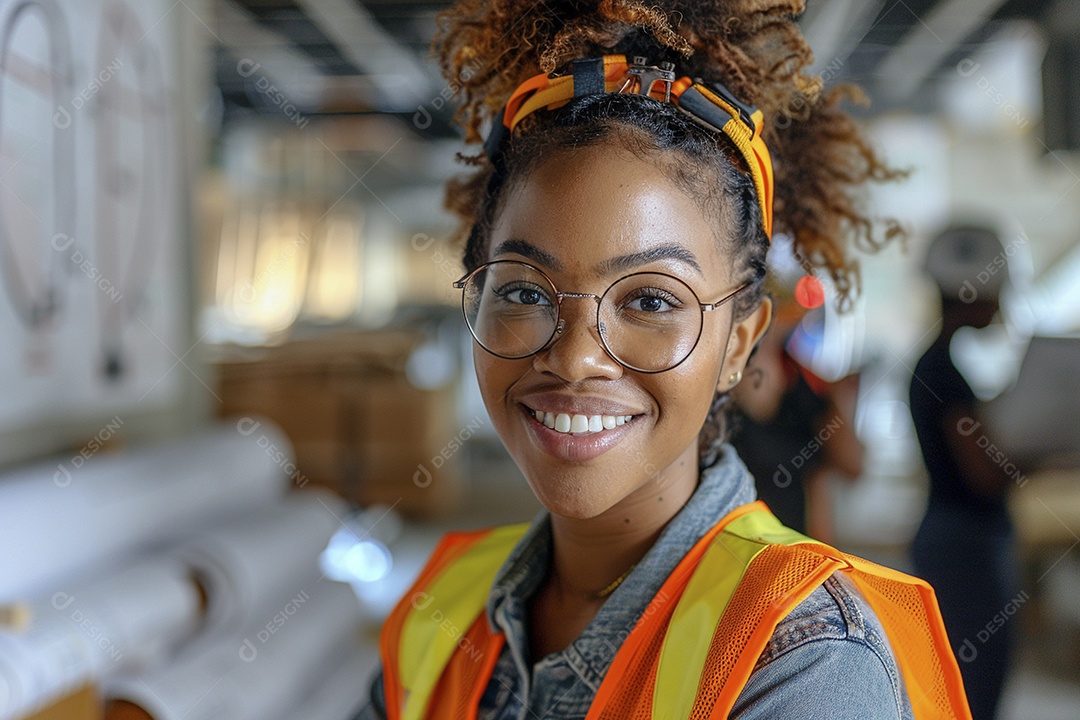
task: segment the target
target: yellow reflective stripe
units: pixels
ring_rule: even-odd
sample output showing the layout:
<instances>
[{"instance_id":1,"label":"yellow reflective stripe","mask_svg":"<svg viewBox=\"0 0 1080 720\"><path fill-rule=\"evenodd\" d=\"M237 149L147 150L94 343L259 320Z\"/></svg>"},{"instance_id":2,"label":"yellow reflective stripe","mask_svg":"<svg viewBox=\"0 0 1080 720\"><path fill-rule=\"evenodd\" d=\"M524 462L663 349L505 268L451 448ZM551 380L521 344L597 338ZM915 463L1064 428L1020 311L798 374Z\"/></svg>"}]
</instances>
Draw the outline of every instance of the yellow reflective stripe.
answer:
<instances>
[{"instance_id":1,"label":"yellow reflective stripe","mask_svg":"<svg viewBox=\"0 0 1080 720\"><path fill-rule=\"evenodd\" d=\"M729 523L724 532L765 543L790 545L803 543L824 544L783 525L772 513L764 510L756 510L745 514Z\"/></svg>"},{"instance_id":2,"label":"yellow reflective stripe","mask_svg":"<svg viewBox=\"0 0 1080 720\"><path fill-rule=\"evenodd\" d=\"M771 157L761 135L764 117L759 109L750 116L755 128L750 128L743 122L736 108L705 86L697 85L699 92L731 115L732 119L723 126L722 132L730 138L737 147L749 166L762 207L763 223L767 234L771 235L772 209L772 187L773 183Z\"/></svg>"},{"instance_id":3,"label":"yellow reflective stripe","mask_svg":"<svg viewBox=\"0 0 1080 720\"><path fill-rule=\"evenodd\" d=\"M653 718L688 718L696 698L702 672L712 640L713 631L741 581L748 565L767 545L721 531L712 542L692 576L675 609L662 645L653 698Z\"/></svg>"},{"instance_id":4,"label":"yellow reflective stripe","mask_svg":"<svg viewBox=\"0 0 1080 720\"><path fill-rule=\"evenodd\" d=\"M759 109L754 111L751 116L755 129L754 133L755 137L760 137L764 121L764 116L762 111Z\"/></svg>"},{"instance_id":5,"label":"yellow reflective stripe","mask_svg":"<svg viewBox=\"0 0 1080 720\"><path fill-rule=\"evenodd\" d=\"M748 567L755 557L770 544L822 544L783 525L772 513L765 510L754 510L732 520L710 545L690 579L673 613L661 651L653 697L653 718L688 719L696 698L703 670L716 628Z\"/></svg>"},{"instance_id":6,"label":"yellow reflective stripe","mask_svg":"<svg viewBox=\"0 0 1080 720\"><path fill-rule=\"evenodd\" d=\"M514 546L528 528L528 523L495 528L452 563L426 588L418 591L409 600L414 606L403 624L400 647L400 670L403 685L407 693L402 720L421 720L438 680L462 638L483 610L495 576Z\"/></svg>"}]
</instances>

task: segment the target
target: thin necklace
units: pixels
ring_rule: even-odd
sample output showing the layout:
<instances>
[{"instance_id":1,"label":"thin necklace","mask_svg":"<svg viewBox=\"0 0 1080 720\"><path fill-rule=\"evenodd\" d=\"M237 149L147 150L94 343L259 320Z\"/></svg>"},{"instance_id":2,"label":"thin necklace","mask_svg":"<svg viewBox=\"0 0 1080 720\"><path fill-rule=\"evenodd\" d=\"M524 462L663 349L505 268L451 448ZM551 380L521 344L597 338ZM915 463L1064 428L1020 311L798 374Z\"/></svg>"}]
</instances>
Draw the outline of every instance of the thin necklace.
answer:
<instances>
[{"instance_id":1,"label":"thin necklace","mask_svg":"<svg viewBox=\"0 0 1080 720\"><path fill-rule=\"evenodd\" d=\"M573 594L582 596L594 600L604 599L613 593L624 581L636 567L636 562L611 583L599 591L596 592L575 590L569 591ZM562 583L557 573L553 573L552 579L558 588L562 589ZM567 592L564 588L562 591Z\"/></svg>"},{"instance_id":2,"label":"thin necklace","mask_svg":"<svg viewBox=\"0 0 1080 720\"><path fill-rule=\"evenodd\" d=\"M597 597L601 599L605 598L615 591L636 567L636 563L629 567L626 571L607 586L597 593Z\"/></svg>"}]
</instances>

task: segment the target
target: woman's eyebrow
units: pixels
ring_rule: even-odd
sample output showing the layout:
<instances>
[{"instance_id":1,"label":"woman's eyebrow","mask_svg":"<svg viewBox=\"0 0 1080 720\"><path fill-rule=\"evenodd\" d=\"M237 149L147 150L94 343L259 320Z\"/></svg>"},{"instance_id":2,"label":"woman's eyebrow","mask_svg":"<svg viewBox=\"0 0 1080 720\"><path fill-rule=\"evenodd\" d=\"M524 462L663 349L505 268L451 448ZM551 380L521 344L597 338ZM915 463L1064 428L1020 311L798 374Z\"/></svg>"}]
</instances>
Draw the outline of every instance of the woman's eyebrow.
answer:
<instances>
[{"instance_id":1,"label":"woman's eyebrow","mask_svg":"<svg viewBox=\"0 0 1080 720\"><path fill-rule=\"evenodd\" d=\"M563 265L552 255L523 240L517 239L510 239L501 243L495 248L494 257L506 253L514 253L527 257L551 270L561 270Z\"/></svg>"},{"instance_id":2,"label":"woman's eyebrow","mask_svg":"<svg viewBox=\"0 0 1080 720\"><path fill-rule=\"evenodd\" d=\"M597 266L597 272L603 275L630 270L642 265L659 260L672 259L680 261L692 267L701 276L702 270L693 253L679 245L662 245L648 250L615 257L604 261Z\"/></svg>"}]
</instances>

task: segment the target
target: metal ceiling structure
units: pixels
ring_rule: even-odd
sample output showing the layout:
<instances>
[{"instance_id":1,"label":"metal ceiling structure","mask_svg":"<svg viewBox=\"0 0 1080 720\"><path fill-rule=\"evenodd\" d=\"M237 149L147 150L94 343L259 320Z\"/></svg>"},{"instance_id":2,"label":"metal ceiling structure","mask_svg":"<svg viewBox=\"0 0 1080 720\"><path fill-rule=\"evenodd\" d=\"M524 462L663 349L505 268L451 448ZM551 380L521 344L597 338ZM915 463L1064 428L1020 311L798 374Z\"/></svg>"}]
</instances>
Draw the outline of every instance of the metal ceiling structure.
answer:
<instances>
[{"instance_id":1,"label":"metal ceiling structure","mask_svg":"<svg viewBox=\"0 0 1080 720\"><path fill-rule=\"evenodd\" d=\"M449 3L432 0L215 0L217 26L216 80L222 94L226 118L253 113L282 116L282 104L291 103L306 117L314 115L387 113L407 120L420 137L452 138L448 103L433 102L446 88L430 61L428 48L435 31L435 15ZM926 87L943 71L987 41L1002 21L1023 16L1039 22L1059 0L810 0L802 21L816 53L818 72L828 68L828 81L853 80L864 86L875 102L875 111L902 105L928 111ZM430 122L412 122L419 106L432 114Z\"/></svg>"},{"instance_id":2,"label":"metal ceiling structure","mask_svg":"<svg viewBox=\"0 0 1080 720\"><path fill-rule=\"evenodd\" d=\"M432 105L432 100L440 95L445 85L428 59L430 42L435 32L435 16L448 2L360 0L215 0L218 42L216 49L216 83L222 94L227 118L261 112L280 116L283 103L293 103L304 116L390 114L408 121L421 136L437 138L452 137L449 109L443 102L429 108L431 123L412 123L417 107Z\"/></svg>"},{"instance_id":3,"label":"metal ceiling structure","mask_svg":"<svg viewBox=\"0 0 1080 720\"><path fill-rule=\"evenodd\" d=\"M846 15L851 21L851 28L843 37L835 56L829 56L829 49L813 44L818 58L833 57L844 64L836 79L853 81L863 86L874 101L875 111L881 111L902 106L918 111L933 110L933 94L923 92L943 75L952 75L958 61L975 54L981 45L991 40L1005 21L1026 18L1039 24L1058 0L854 0L830 0L816 13L823 14L836 5L855 5L861 8ZM804 21L813 42L814 20L809 10ZM872 6L873 10L867 13L866 6Z\"/></svg>"}]
</instances>

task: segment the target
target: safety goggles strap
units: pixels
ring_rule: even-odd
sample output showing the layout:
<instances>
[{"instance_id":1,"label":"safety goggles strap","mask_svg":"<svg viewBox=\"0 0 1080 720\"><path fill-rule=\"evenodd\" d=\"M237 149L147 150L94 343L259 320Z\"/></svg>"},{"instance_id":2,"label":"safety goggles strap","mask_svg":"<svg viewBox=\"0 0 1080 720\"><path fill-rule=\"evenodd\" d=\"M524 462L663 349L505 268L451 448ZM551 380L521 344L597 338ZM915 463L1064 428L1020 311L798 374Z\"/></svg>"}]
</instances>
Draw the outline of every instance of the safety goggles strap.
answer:
<instances>
[{"instance_id":1,"label":"safety goggles strap","mask_svg":"<svg viewBox=\"0 0 1080 720\"><path fill-rule=\"evenodd\" d=\"M771 229L774 184L773 171L770 154L761 135L763 128L763 115L761 111L739 102L722 85L715 83L707 85L697 83L681 93L678 99L678 106L700 122L725 135L734 143L745 161L753 179L761 205L765 232L771 237Z\"/></svg>"},{"instance_id":2,"label":"safety goggles strap","mask_svg":"<svg viewBox=\"0 0 1080 720\"><path fill-rule=\"evenodd\" d=\"M761 208L763 226L768 237L772 234L773 172L770 154L762 137L763 113L739 100L721 83L706 83L686 77L675 79L668 66L663 69L667 77L660 81L650 80L649 87L639 87L637 91L660 100L669 99L681 110L703 125L728 137L735 145L752 175ZM655 77L658 68L646 68L639 64L629 65L624 55L608 55L603 57L579 59L570 63L569 74L557 76L537 75L520 85L494 119L494 124L484 144L488 156L496 163L504 144L520 121L537 110L558 108L574 97L623 91L633 68L642 79L642 70L653 71L648 77ZM657 85L664 85L664 90L657 90Z\"/></svg>"},{"instance_id":3,"label":"safety goggles strap","mask_svg":"<svg viewBox=\"0 0 1080 720\"><path fill-rule=\"evenodd\" d=\"M600 94L606 92L605 81L604 58L589 58L574 61L571 66L574 96L580 96L592 94Z\"/></svg>"}]
</instances>

